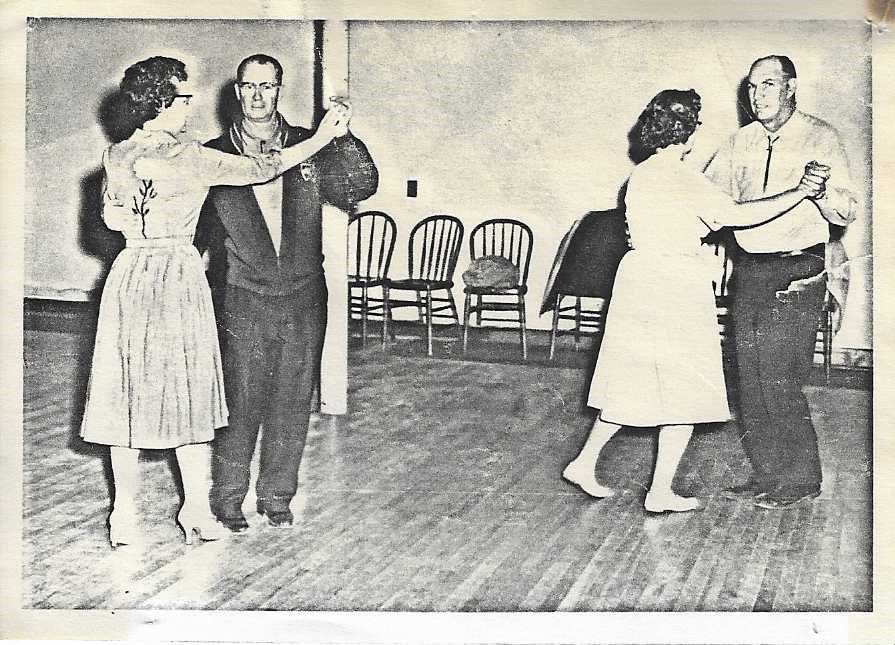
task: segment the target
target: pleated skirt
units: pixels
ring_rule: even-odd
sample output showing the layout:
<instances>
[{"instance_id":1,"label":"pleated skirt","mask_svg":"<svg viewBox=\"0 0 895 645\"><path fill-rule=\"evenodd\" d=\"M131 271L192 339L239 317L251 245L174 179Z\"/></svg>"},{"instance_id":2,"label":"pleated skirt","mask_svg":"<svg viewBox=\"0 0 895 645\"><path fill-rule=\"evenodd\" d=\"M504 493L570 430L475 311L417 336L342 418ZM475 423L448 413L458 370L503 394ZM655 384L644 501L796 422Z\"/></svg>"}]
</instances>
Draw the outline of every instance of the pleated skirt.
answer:
<instances>
[{"instance_id":1,"label":"pleated skirt","mask_svg":"<svg viewBox=\"0 0 895 645\"><path fill-rule=\"evenodd\" d=\"M722 361L719 329L711 277L704 260L689 256L657 255L634 249L624 256L618 270L607 315L605 331L588 397L588 406L600 409L603 420L629 426L646 427L669 424L687 424L726 421L730 418Z\"/></svg>"},{"instance_id":2,"label":"pleated skirt","mask_svg":"<svg viewBox=\"0 0 895 645\"><path fill-rule=\"evenodd\" d=\"M215 429L226 425L228 415L225 398L221 358L211 297L200 255L186 238L131 241L115 260L106 281L101 300L95 346L81 433L84 441L135 448L169 448L212 440Z\"/></svg>"}]
</instances>

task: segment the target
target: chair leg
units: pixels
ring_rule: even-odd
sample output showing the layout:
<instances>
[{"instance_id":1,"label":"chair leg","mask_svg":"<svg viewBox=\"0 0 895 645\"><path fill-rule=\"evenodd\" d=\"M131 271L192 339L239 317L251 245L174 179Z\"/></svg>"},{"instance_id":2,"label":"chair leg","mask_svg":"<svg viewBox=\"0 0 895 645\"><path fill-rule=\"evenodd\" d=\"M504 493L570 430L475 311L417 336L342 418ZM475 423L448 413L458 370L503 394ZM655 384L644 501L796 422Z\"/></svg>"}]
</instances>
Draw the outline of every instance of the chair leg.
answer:
<instances>
[{"instance_id":1,"label":"chair leg","mask_svg":"<svg viewBox=\"0 0 895 645\"><path fill-rule=\"evenodd\" d=\"M432 316L432 297L431 288L427 287L425 304L426 312L427 349L427 355L432 358L433 355L433 339Z\"/></svg>"},{"instance_id":2,"label":"chair leg","mask_svg":"<svg viewBox=\"0 0 895 645\"><path fill-rule=\"evenodd\" d=\"M366 347L369 302L368 291L368 286L365 284L362 288L361 322L362 330L362 347Z\"/></svg>"},{"instance_id":3,"label":"chair leg","mask_svg":"<svg viewBox=\"0 0 895 645\"><path fill-rule=\"evenodd\" d=\"M476 322L477 326L481 327L482 323L482 294L476 294L476 300L477 304L476 313Z\"/></svg>"},{"instance_id":4,"label":"chair leg","mask_svg":"<svg viewBox=\"0 0 895 645\"><path fill-rule=\"evenodd\" d=\"M457 326L459 332L460 323L460 319L459 314L451 289L447 289L448 303L450 307Z\"/></svg>"},{"instance_id":5,"label":"chair leg","mask_svg":"<svg viewBox=\"0 0 895 645\"><path fill-rule=\"evenodd\" d=\"M557 293L553 313L553 318L550 338L549 357L550 361L554 360L556 340L558 332L558 326L562 296L563 295Z\"/></svg>"},{"instance_id":6,"label":"chair leg","mask_svg":"<svg viewBox=\"0 0 895 645\"><path fill-rule=\"evenodd\" d=\"M575 350L579 352L580 346L581 313L582 310L580 297L576 296L575 299L575 321L574 334Z\"/></svg>"},{"instance_id":7,"label":"chair leg","mask_svg":"<svg viewBox=\"0 0 895 645\"><path fill-rule=\"evenodd\" d=\"M421 323L425 323L424 314L425 309L421 294L419 291L415 292L417 304L418 320Z\"/></svg>"},{"instance_id":8,"label":"chair leg","mask_svg":"<svg viewBox=\"0 0 895 645\"><path fill-rule=\"evenodd\" d=\"M465 297L463 297L463 353L466 354L466 345L469 339L469 305L472 298L467 290Z\"/></svg>"},{"instance_id":9,"label":"chair leg","mask_svg":"<svg viewBox=\"0 0 895 645\"><path fill-rule=\"evenodd\" d=\"M526 323L525 300L523 294L518 294L518 301L520 321L520 333L522 349L522 354L523 362L527 360L528 351L527 344Z\"/></svg>"},{"instance_id":10,"label":"chair leg","mask_svg":"<svg viewBox=\"0 0 895 645\"><path fill-rule=\"evenodd\" d=\"M831 375L832 351L832 311L828 309L823 312L825 319L825 327L823 333L823 359L825 379L826 384L829 384Z\"/></svg>"},{"instance_id":11,"label":"chair leg","mask_svg":"<svg viewBox=\"0 0 895 645\"><path fill-rule=\"evenodd\" d=\"M383 293L383 312L382 335L382 349L386 348L389 331L389 318L391 314L389 306L389 291L388 286L384 284L382 287Z\"/></svg>"}]
</instances>

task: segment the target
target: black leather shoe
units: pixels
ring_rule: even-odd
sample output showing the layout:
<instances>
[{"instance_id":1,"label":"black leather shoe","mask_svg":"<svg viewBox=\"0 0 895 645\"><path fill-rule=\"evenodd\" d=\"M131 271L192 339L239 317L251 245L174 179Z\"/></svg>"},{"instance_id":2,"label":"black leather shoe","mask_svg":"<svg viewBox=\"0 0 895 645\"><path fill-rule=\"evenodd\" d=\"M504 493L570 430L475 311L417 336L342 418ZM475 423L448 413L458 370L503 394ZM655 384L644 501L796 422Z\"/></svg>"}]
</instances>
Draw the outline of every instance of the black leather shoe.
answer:
<instances>
[{"instance_id":1,"label":"black leather shoe","mask_svg":"<svg viewBox=\"0 0 895 645\"><path fill-rule=\"evenodd\" d=\"M751 477L743 483L724 488L722 491L722 495L729 498L750 498L768 492L767 487Z\"/></svg>"},{"instance_id":2,"label":"black leather shoe","mask_svg":"<svg viewBox=\"0 0 895 645\"><path fill-rule=\"evenodd\" d=\"M265 508L263 505L259 504L257 508L258 513L266 516L269 524L274 527L285 527L292 526L294 520L292 512L288 508L283 510L273 510Z\"/></svg>"},{"instance_id":3,"label":"black leather shoe","mask_svg":"<svg viewBox=\"0 0 895 645\"><path fill-rule=\"evenodd\" d=\"M771 510L778 510L794 506L819 496L821 492L820 488L804 487L782 487L772 492L761 494L756 497L754 502L755 506Z\"/></svg>"},{"instance_id":4,"label":"black leather shoe","mask_svg":"<svg viewBox=\"0 0 895 645\"><path fill-rule=\"evenodd\" d=\"M225 516L221 515L217 515L217 520L232 532L237 533L243 532L249 529L249 525L245 517L240 513L236 515Z\"/></svg>"}]
</instances>

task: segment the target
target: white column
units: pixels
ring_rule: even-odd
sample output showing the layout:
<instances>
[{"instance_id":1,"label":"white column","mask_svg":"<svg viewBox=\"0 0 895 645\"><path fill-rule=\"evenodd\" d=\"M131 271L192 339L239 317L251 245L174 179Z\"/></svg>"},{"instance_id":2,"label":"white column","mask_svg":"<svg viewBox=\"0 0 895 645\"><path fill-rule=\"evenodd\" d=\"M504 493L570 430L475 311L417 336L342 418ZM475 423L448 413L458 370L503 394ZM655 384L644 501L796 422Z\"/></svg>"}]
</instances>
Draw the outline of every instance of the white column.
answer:
<instances>
[{"instance_id":1,"label":"white column","mask_svg":"<svg viewBox=\"0 0 895 645\"><path fill-rule=\"evenodd\" d=\"M348 337L347 322L347 213L331 205L323 205L323 239L324 267L329 294L328 307L328 321L322 357L320 390L321 412L330 415L342 415L347 413L347 343ZM330 96L348 96L348 23L344 21L325 21L322 54L323 78L322 102L327 109Z\"/></svg>"}]
</instances>

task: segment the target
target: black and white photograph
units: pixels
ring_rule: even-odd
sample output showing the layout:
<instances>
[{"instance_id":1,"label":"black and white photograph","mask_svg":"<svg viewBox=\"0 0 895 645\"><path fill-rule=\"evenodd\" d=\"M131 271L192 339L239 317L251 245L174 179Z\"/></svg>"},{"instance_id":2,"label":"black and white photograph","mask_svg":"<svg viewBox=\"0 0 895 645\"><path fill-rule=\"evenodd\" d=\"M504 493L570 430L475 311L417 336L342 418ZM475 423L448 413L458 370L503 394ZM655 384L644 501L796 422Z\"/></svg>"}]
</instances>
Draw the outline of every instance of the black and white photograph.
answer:
<instances>
[{"instance_id":1,"label":"black and white photograph","mask_svg":"<svg viewBox=\"0 0 895 645\"><path fill-rule=\"evenodd\" d=\"M428 13L249 2L242 7L119 11L67 3L16 7L3 26L19 58L4 64L4 92L19 94L3 143L6 240L22 265L7 287L11 309L4 354L10 372L3 460L9 481L4 538L17 554L3 570L16 591L4 593L4 638L328 642L882 642L892 530L880 526L890 508L891 406L878 348L891 340L883 304L888 250L885 193L891 162L891 3L857 3L849 10L762 2L742 13L710 3L617 12L536 2L526 10L463 1Z\"/></svg>"}]
</instances>

